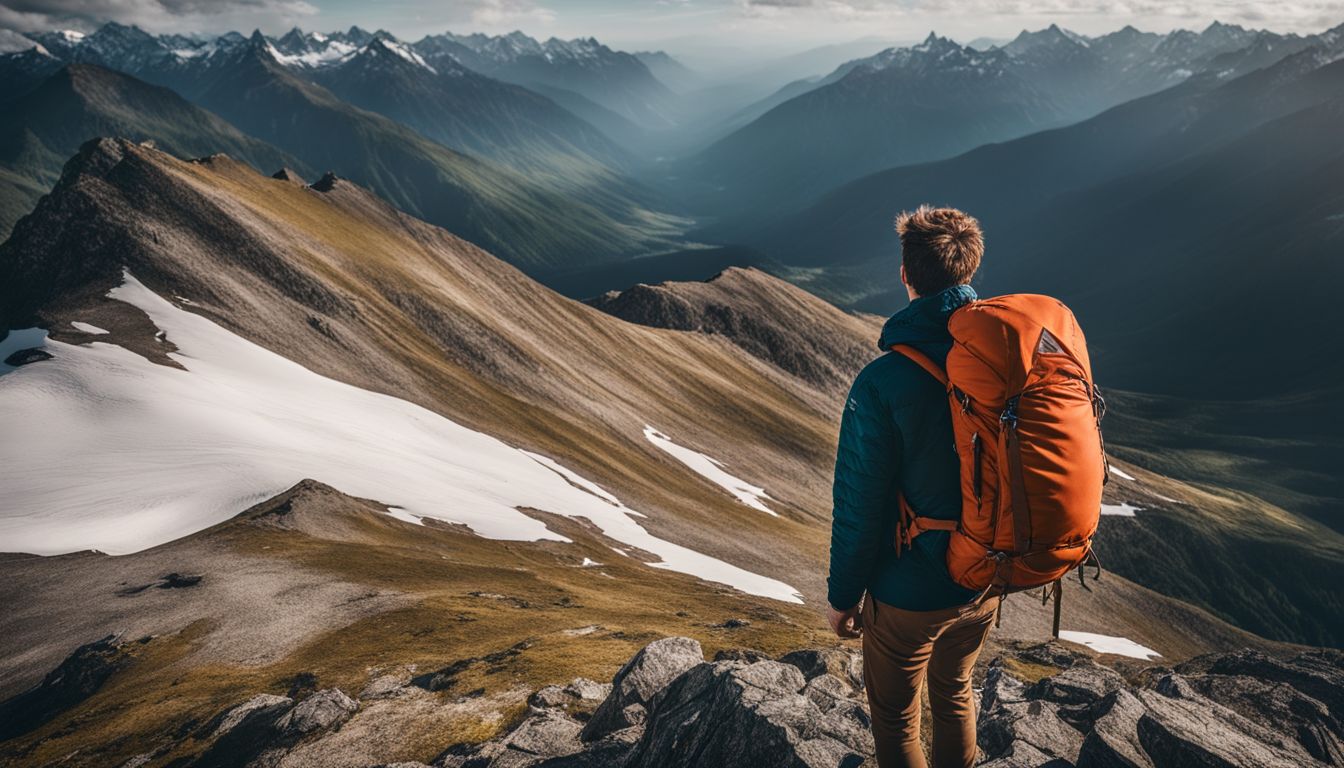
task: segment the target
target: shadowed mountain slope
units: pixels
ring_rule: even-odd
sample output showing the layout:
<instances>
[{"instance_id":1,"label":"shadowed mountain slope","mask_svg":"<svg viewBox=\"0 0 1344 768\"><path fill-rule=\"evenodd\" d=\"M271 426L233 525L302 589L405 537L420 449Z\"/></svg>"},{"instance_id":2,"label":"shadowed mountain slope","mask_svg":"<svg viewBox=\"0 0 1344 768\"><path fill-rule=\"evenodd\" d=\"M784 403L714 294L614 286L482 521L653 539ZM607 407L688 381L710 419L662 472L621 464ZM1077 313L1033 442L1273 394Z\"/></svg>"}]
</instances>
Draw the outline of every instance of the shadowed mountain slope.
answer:
<instances>
[{"instance_id":1,"label":"shadowed mountain slope","mask_svg":"<svg viewBox=\"0 0 1344 768\"><path fill-rule=\"evenodd\" d=\"M932 35L923 43L908 49L895 49L853 68L836 81L786 101L688 161L685 173L704 182L705 188L694 195L707 212L729 203L748 212L796 210L827 188L878 168L951 156L981 144L1011 138L1065 123L1065 113L1047 92L1004 66L1007 58L1002 52L980 53Z\"/></svg>"},{"instance_id":2,"label":"shadowed mountain slope","mask_svg":"<svg viewBox=\"0 0 1344 768\"><path fill-rule=\"evenodd\" d=\"M1101 381L1123 388L1188 396L1236 398L1315 390L1340 376L1344 350L1297 333L1302 327L1333 327L1339 319L1330 295L1341 280L1330 253L1338 252L1344 191L1335 168L1344 158L1333 138L1344 117L1338 95L1344 66L1316 48L1229 83L1203 79L1130 103L1081 124L975 150L950 161L888 170L834 190L806 212L765 227L746 239L787 264L826 265L850 305L869 308L900 303L898 292L870 293L874 275L885 273L898 245L890 224L892 213L927 202L956 205L975 214L985 226L990 247L982 278L985 292L1033 291L1055 294L1072 305L1090 334ZM1274 307L1266 312L1246 311L1263 301ZM1244 355L1248 347L1256 349L1253 366Z\"/></svg>"},{"instance_id":3,"label":"shadowed mountain slope","mask_svg":"<svg viewBox=\"0 0 1344 768\"><path fill-rule=\"evenodd\" d=\"M592 127L544 97L519 86L487 78L449 59L440 60L434 68L408 57L405 47L393 41L378 39L338 64L315 71L311 77L350 104L385 116L413 128L440 144L499 162L523 173L545 173L563 182L565 173L613 175L605 166L618 168L629 160L624 151Z\"/></svg>"},{"instance_id":4,"label":"shadowed mountain slope","mask_svg":"<svg viewBox=\"0 0 1344 768\"><path fill-rule=\"evenodd\" d=\"M535 268L597 263L651 250L665 250L675 238L680 222L651 211L623 195L631 185L618 183L588 195L565 194L544 178L533 180L506 167L449 149L401 123L351 105L305 77L309 70L284 65L281 53L259 32L249 38L224 36L187 57L177 56L161 42L132 47L139 55L106 55L98 52L110 46L77 45L67 55L103 61L155 84L166 86L245 131L289 153L318 174L329 170L357 180L398 206L494 250L512 262Z\"/></svg>"},{"instance_id":5,"label":"shadowed mountain slope","mask_svg":"<svg viewBox=\"0 0 1344 768\"><path fill-rule=\"evenodd\" d=\"M33 90L5 107L0 118L0 202L0 233L7 233L18 218L32 209L33 203L55 183L66 160L88 139L101 135L122 135L132 139L153 141L162 149L183 158L225 152L261 170L299 163L274 147L245 135L219 117L187 102L171 91L95 65L73 64L49 76Z\"/></svg>"},{"instance_id":6,"label":"shadowed mountain slope","mask_svg":"<svg viewBox=\"0 0 1344 768\"><path fill-rule=\"evenodd\" d=\"M826 76L794 83L738 115L753 120L684 164L681 173L705 184L687 199L705 201L707 214L731 202L746 218L791 212L816 199L821 191L887 167L951 157L975 147L1086 119L1108 108L1179 84L1200 73L1211 79L1226 79L1247 73L1309 47L1336 44L1335 31L1302 38L1215 24L1199 33L1179 30L1163 36L1141 33L1131 27L1098 37L1081 36L1053 25L1037 32L1025 31L1005 45L978 50L932 34L918 45L888 49L869 57L846 62Z\"/></svg>"},{"instance_id":7,"label":"shadowed mountain slope","mask_svg":"<svg viewBox=\"0 0 1344 768\"><path fill-rule=\"evenodd\" d=\"M196 80L182 86L191 98L261 138L292 151L310 166L333 170L369 187L405 211L444 227L520 265L537 268L600 262L644 251L672 232L667 223L625 201L618 210L603 199L592 203L559 192L506 169L451 150L390 119L351 106L318 85L305 81L279 64L263 41L252 41L235 52L236 61L204 69Z\"/></svg>"}]
</instances>

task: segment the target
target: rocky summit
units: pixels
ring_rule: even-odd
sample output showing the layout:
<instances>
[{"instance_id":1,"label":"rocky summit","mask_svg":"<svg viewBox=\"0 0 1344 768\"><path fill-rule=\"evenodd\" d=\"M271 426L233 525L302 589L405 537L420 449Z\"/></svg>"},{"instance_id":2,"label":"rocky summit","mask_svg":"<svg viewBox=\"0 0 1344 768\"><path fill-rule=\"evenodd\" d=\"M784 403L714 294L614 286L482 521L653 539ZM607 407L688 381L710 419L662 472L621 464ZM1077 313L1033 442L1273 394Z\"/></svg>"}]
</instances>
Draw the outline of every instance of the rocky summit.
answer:
<instances>
[{"instance_id":1,"label":"rocky summit","mask_svg":"<svg viewBox=\"0 0 1344 768\"><path fill-rule=\"evenodd\" d=\"M373 763L379 768L679 768L738 765L801 768L857 768L876 764L859 652L848 648L802 649L771 660L751 651L723 651L707 660L698 640L671 636L645 645L605 684L582 678L534 691L511 721L486 741L449 744L429 762ZM1219 768L1312 768L1344 765L1344 653L1325 649L1278 657L1250 650L1201 656L1173 667L1149 667L1127 676L1083 653L1052 643L1002 653L989 662L981 679L978 726L980 765L988 768L1209 766ZM481 695L469 693L445 704L412 680L375 671L357 698L335 688L314 689L297 681L286 695L255 692L226 705L211 719L164 739L156 751L136 756L125 765L136 766L174 754L190 755L170 764L200 768L252 768L306 765L371 766L354 743L372 737L397 740L385 731L409 712L466 706ZM97 690L99 678L142 644L113 637L82 647L22 700L36 712L71 707Z\"/></svg>"}]
</instances>

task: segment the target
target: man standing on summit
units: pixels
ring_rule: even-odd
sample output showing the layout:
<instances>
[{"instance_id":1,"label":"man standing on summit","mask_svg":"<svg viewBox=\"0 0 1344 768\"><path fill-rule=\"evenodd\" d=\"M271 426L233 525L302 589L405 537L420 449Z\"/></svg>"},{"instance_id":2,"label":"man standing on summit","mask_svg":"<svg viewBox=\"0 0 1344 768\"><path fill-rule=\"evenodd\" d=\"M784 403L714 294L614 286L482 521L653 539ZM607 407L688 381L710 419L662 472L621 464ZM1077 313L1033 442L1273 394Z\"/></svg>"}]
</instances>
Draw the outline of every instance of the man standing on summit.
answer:
<instances>
[{"instance_id":1,"label":"man standing on summit","mask_svg":"<svg viewBox=\"0 0 1344 768\"><path fill-rule=\"evenodd\" d=\"M842 419L836 465L828 599L830 627L842 638L862 638L865 674L878 762L883 768L926 765L920 738L920 693L926 678L933 718L932 756L935 767L972 766L976 756L975 713L970 675L1000 603L996 595L977 602L978 593L952 581L945 560L950 531L933 529L913 538L902 554L895 545L902 497L923 518L957 522L962 510L962 488L946 387L908 357L888 351L895 345L908 345L942 366L953 343L946 324L953 311L977 299L969 283L979 267L985 244L977 220L957 209L924 207L896 218L902 256L900 274L911 302L886 323L878 346L887 352L862 369L851 388Z\"/></svg>"}]
</instances>

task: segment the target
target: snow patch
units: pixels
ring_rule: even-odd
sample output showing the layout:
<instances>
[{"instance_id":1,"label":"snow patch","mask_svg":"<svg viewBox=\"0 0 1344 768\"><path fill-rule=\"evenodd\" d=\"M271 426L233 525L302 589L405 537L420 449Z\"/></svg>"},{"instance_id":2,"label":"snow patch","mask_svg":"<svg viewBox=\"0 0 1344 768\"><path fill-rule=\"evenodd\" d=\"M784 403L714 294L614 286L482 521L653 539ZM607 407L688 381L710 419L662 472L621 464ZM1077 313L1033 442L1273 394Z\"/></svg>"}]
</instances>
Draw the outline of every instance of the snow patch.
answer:
<instances>
[{"instance_id":1,"label":"snow patch","mask_svg":"<svg viewBox=\"0 0 1344 768\"><path fill-rule=\"evenodd\" d=\"M1103 503L1101 506L1101 514L1125 517L1135 517L1137 512L1142 511L1139 507L1133 506L1125 502L1117 504L1109 504Z\"/></svg>"},{"instance_id":2,"label":"snow patch","mask_svg":"<svg viewBox=\"0 0 1344 768\"><path fill-rule=\"evenodd\" d=\"M711 482L723 488L746 505L776 517L779 515L764 504L763 500L770 498L763 488L753 485L724 471L722 463L706 455L674 443L668 436L647 424L644 428L644 434L647 440Z\"/></svg>"},{"instance_id":3,"label":"snow patch","mask_svg":"<svg viewBox=\"0 0 1344 768\"><path fill-rule=\"evenodd\" d=\"M1153 658L1160 658L1161 654L1127 638L1111 636L1086 632L1065 630L1059 633L1060 639L1083 645L1099 653L1111 654L1146 660Z\"/></svg>"},{"instance_id":4,"label":"snow patch","mask_svg":"<svg viewBox=\"0 0 1344 768\"><path fill-rule=\"evenodd\" d=\"M604 565L604 564L593 560L587 557L584 557L580 567L596 567Z\"/></svg>"},{"instance_id":5,"label":"snow patch","mask_svg":"<svg viewBox=\"0 0 1344 768\"><path fill-rule=\"evenodd\" d=\"M325 41L326 45L319 49L291 55L283 53L269 45L269 52L282 64L289 67L318 68L339 62L356 52L357 48L349 43L332 39Z\"/></svg>"},{"instance_id":6,"label":"snow patch","mask_svg":"<svg viewBox=\"0 0 1344 768\"><path fill-rule=\"evenodd\" d=\"M389 507L386 512L392 517L405 522L420 526L424 526L423 519L415 515L410 514L404 509L397 507Z\"/></svg>"},{"instance_id":7,"label":"snow patch","mask_svg":"<svg viewBox=\"0 0 1344 768\"><path fill-rule=\"evenodd\" d=\"M170 53L175 57L181 59L193 59L207 57L214 52L217 48L215 44L211 43L195 47L174 49Z\"/></svg>"},{"instance_id":8,"label":"snow patch","mask_svg":"<svg viewBox=\"0 0 1344 768\"><path fill-rule=\"evenodd\" d=\"M1109 469L1111 474L1128 481L1136 481L1135 477L1129 474L1112 464Z\"/></svg>"},{"instance_id":9,"label":"snow patch","mask_svg":"<svg viewBox=\"0 0 1344 768\"><path fill-rule=\"evenodd\" d=\"M572 484L616 506L620 506L619 500L614 496L593 482L564 467L549 457L524 450L522 453L560 475Z\"/></svg>"},{"instance_id":10,"label":"snow patch","mask_svg":"<svg viewBox=\"0 0 1344 768\"><path fill-rule=\"evenodd\" d=\"M483 537L512 540L567 540L518 509L527 508L588 520L610 539L661 559L648 565L684 573L761 596L800 604L795 588L652 535L621 505L576 484L524 452L411 403L326 378L163 299L126 272L124 283L107 294L142 310L178 347L171 357L185 369L156 364L120 346L106 343L68 344L51 339L40 329L10 332L0 346L5 353L41 344L54 358L0 376L0 424L5 424L5 439L0 442L0 550L50 555L96 548L116 555L137 552L210 527L311 477L351 496L382 501L398 519L427 517L466 525Z\"/></svg>"},{"instance_id":11,"label":"snow patch","mask_svg":"<svg viewBox=\"0 0 1344 768\"><path fill-rule=\"evenodd\" d=\"M71 326L77 330L87 334L96 335L104 335L109 334L109 331L85 322L77 321L72 321Z\"/></svg>"},{"instance_id":12,"label":"snow patch","mask_svg":"<svg viewBox=\"0 0 1344 768\"><path fill-rule=\"evenodd\" d=\"M435 69L431 66L417 53L407 46L391 40L381 40L382 44L391 51L407 61L429 70L431 72L437 73Z\"/></svg>"}]
</instances>

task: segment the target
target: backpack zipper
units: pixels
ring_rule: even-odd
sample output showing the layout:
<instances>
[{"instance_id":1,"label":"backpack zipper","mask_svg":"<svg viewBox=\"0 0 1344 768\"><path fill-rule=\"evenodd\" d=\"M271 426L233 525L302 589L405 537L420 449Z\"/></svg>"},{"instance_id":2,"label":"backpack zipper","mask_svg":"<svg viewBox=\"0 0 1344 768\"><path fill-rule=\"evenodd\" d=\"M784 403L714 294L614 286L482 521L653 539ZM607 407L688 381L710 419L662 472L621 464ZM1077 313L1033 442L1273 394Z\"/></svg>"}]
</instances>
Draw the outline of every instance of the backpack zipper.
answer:
<instances>
[{"instance_id":1,"label":"backpack zipper","mask_svg":"<svg viewBox=\"0 0 1344 768\"><path fill-rule=\"evenodd\" d=\"M971 437L974 466L973 477L974 493L978 508L982 501L982 445L980 436L977 431Z\"/></svg>"}]
</instances>

